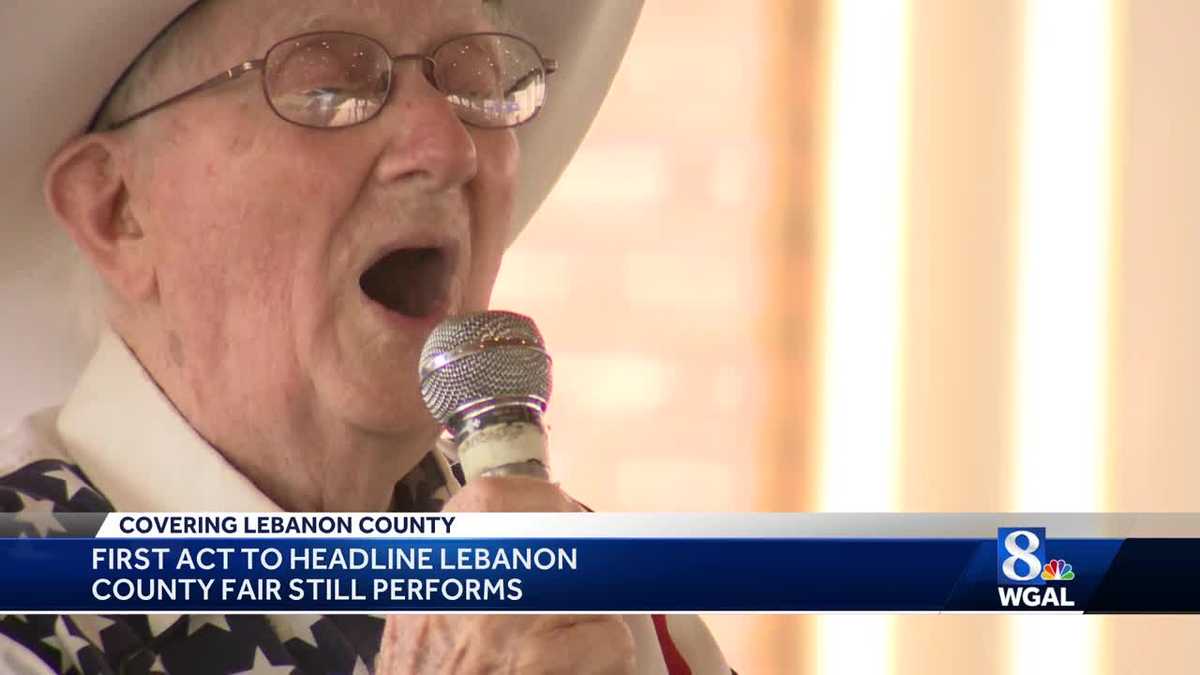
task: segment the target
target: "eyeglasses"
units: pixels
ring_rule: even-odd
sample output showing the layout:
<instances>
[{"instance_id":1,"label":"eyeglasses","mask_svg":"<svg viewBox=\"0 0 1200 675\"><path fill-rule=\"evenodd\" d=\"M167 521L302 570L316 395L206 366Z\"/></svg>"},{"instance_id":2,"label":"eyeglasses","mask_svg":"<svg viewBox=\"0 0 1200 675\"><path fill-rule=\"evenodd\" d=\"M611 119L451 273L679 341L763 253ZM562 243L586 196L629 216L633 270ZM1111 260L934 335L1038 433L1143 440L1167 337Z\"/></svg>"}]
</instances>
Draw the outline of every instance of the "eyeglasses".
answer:
<instances>
[{"instance_id":1,"label":"eyeglasses","mask_svg":"<svg viewBox=\"0 0 1200 675\"><path fill-rule=\"evenodd\" d=\"M486 128L506 128L521 125L534 118L545 103L547 76L557 70L557 62L543 57L535 46L519 36L495 32L474 33L453 37L426 54L391 55L381 43L367 36L346 32L316 32L291 37L272 46L263 58L241 63L196 86L106 127L110 130L119 128L187 97L238 78L254 70L262 70L262 88L269 106L283 120L309 128L339 128L360 124L374 118L388 101L392 85L394 67L405 60L420 63L425 78L445 97L465 124Z\"/></svg>"}]
</instances>

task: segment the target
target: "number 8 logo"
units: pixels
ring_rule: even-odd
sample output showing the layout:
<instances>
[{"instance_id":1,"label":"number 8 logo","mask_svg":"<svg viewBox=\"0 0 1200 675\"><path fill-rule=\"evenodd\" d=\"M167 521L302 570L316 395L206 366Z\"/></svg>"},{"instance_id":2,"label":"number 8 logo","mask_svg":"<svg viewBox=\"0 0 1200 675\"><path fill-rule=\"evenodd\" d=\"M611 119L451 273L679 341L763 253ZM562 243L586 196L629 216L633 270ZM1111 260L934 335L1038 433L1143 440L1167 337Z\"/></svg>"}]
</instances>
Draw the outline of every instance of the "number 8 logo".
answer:
<instances>
[{"instance_id":1,"label":"number 8 logo","mask_svg":"<svg viewBox=\"0 0 1200 675\"><path fill-rule=\"evenodd\" d=\"M1011 555L1002 564L1003 573L1007 578L1018 581L1029 581L1037 578L1042 569L1042 562L1032 553L1039 549L1041 543L1036 534L1027 530L1018 530L1008 534L1004 541L1005 550ZM1026 564L1028 572L1024 575L1018 575L1016 571L1016 564L1018 560ZM1018 546L1018 538L1023 536L1026 540L1026 547Z\"/></svg>"}]
</instances>

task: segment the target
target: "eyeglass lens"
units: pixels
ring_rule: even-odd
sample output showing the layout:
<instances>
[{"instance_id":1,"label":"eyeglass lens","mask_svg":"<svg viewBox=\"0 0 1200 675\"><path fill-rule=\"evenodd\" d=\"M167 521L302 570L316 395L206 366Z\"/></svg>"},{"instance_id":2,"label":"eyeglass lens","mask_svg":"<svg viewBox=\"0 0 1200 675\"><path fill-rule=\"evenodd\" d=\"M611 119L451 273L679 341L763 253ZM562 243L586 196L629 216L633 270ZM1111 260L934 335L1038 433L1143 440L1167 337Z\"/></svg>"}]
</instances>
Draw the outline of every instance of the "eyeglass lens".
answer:
<instances>
[{"instance_id":1,"label":"eyeglass lens","mask_svg":"<svg viewBox=\"0 0 1200 675\"><path fill-rule=\"evenodd\" d=\"M264 67L264 86L271 105L281 117L306 127L344 127L364 122L374 117L388 100L393 69L391 58L384 47L368 37L346 33L323 33L297 37L276 45L267 55ZM433 54L432 83L445 95L463 121L474 126L499 128L525 123L535 115L545 100L545 73L542 60L533 46L518 38L504 35L478 34L458 37L440 46Z\"/></svg>"}]
</instances>

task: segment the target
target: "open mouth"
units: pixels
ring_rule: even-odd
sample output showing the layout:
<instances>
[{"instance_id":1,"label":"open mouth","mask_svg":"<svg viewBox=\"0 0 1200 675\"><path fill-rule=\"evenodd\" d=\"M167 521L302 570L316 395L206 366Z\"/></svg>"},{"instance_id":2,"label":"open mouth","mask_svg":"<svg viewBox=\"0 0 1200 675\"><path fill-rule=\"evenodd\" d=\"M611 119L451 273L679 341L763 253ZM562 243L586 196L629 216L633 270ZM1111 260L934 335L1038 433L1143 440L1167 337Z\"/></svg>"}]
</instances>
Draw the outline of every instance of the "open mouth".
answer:
<instances>
[{"instance_id":1,"label":"open mouth","mask_svg":"<svg viewBox=\"0 0 1200 675\"><path fill-rule=\"evenodd\" d=\"M392 251L373 264L361 275L359 284L363 292L372 300L392 311L409 317L422 318L432 316L447 304L452 270L448 253L440 248L411 248Z\"/></svg>"}]
</instances>

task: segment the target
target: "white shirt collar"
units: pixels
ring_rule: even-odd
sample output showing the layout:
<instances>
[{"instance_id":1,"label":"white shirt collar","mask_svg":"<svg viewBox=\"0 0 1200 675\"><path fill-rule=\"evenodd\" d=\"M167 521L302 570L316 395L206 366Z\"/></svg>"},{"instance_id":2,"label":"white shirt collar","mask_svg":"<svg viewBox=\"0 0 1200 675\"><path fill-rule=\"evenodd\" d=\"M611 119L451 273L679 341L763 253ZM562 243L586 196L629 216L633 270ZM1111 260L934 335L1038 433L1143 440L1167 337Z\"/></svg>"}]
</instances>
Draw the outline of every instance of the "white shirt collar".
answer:
<instances>
[{"instance_id":1,"label":"white shirt collar","mask_svg":"<svg viewBox=\"0 0 1200 675\"><path fill-rule=\"evenodd\" d=\"M170 402L120 338L107 331L72 395L63 407L57 423L58 432L70 455L118 511L272 512L282 510L193 429Z\"/></svg>"}]
</instances>

